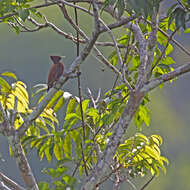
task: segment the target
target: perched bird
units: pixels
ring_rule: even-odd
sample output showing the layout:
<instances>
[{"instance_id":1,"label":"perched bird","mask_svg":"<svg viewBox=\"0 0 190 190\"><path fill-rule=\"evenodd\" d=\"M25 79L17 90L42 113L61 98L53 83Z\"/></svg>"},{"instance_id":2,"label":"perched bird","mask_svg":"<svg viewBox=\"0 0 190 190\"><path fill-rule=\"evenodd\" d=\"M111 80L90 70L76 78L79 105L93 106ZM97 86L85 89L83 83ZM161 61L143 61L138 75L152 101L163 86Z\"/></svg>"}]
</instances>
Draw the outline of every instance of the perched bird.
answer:
<instances>
[{"instance_id":1,"label":"perched bird","mask_svg":"<svg viewBox=\"0 0 190 190\"><path fill-rule=\"evenodd\" d=\"M48 75L48 90L53 87L53 86L62 74L63 74L64 70L64 64L65 63L61 62L61 57L59 56L50 56L51 60L53 61L53 65L51 66L50 71Z\"/></svg>"}]
</instances>

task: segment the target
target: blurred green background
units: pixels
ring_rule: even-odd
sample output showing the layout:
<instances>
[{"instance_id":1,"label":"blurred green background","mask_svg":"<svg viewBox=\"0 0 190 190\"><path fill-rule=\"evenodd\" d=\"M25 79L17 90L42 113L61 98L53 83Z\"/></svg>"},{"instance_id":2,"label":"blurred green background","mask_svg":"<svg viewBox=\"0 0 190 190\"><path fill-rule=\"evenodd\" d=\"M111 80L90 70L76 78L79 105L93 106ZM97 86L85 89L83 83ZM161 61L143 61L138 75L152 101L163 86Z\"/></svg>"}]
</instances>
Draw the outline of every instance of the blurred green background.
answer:
<instances>
[{"instance_id":1,"label":"blurred green background","mask_svg":"<svg viewBox=\"0 0 190 190\"><path fill-rule=\"evenodd\" d=\"M190 175L190 140L189 136L190 132L190 104L189 100L190 94L189 82L190 78L190 74L187 74L170 84L168 83L164 88L155 90L151 94L152 100L149 106L152 112L151 121L151 125L147 128L143 127L147 134L158 134L162 136L164 141L162 148L162 153L169 159L170 163L167 169L167 175L162 174L153 181L147 189L162 190L190 190L190 183L189 179ZM38 32L32 33L21 33L18 35L12 31L10 27L5 24L0 24L1 37L0 38L0 72L7 71L11 71L16 73L20 80L24 81L27 85L30 92L34 85L40 83L46 83L48 71L51 64L49 56L53 54L66 56L63 60L67 68L75 58L76 54L76 49L73 43L56 33L50 29L44 29ZM89 56L81 68L82 74L82 87L84 96L87 96L87 87L90 87L95 95L100 87L103 93L112 86L114 76L109 69L105 67L92 56ZM9 157L7 140L1 136L0 139L0 151L5 161L0 161L0 170L12 179L22 184L22 180L19 174L14 160ZM75 33L62 16L59 9L55 7L52 9L43 9L43 12L47 14L47 18L65 31L74 35ZM46 180L48 177L41 174L42 168L47 166L48 161L43 161L39 163L36 152L28 152L27 156L31 164L32 169L38 181ZM185 56L179 49L175 48L173 55L174 60L176 60L177 65L183 64L189 60L189 57ZM77 95L77 82L75 78L64 85L64 90ZM188 33L183 35L174 37L179 41L190 51L190 37ZM83 16L80 24L83 30L89 34L88 28L92 25L88 22L89 16ZM144 179L136 179L135 182L137 189L145 182ZM139 131L133 126L130 127L129 134ZM122 189L134 189L128 184L123 184ZM109 48L104 52L108 55L112 49ZM108 38L105 34L99 39ZM73 16L73 9L69 11Z\"/></svg>"}]
</instances>

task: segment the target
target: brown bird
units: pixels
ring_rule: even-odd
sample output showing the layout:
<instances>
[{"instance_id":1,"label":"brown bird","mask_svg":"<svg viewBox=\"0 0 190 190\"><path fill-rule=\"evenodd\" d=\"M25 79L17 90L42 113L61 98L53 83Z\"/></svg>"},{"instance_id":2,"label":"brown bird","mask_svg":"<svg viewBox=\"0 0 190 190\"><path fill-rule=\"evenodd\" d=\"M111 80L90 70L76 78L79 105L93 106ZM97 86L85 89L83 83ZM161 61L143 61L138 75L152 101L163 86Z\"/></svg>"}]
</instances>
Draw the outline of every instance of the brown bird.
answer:
<instances>
[{"instance_id":1,"label":"brown bird","mask_svg":"<svg viewBox=\"0 0 190 190\"><path fill-rule=\"evenodd\" d=\"M64 71L64 64L65 63L61 62L61 57L59 56L50 56L50 57L54 64L51 66L50 71L48 75L48 90L53 87L53 86L63 73Z\"/></svg>"}]
</instances>

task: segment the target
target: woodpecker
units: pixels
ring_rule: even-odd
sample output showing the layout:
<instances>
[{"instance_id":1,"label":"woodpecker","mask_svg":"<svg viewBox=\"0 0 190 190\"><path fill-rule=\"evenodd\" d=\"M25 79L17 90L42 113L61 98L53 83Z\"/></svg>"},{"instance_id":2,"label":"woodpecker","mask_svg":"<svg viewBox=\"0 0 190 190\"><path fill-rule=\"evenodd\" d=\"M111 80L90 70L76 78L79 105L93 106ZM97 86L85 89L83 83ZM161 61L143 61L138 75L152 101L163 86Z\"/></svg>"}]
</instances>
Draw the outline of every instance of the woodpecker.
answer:
<instances>
[{"instance_id":1,"label":"woodpecker","mask_svg":"<svg viewBox=\"0 0 190 190\"><path fill-rule=\"evenodd\" d=\"M53 87L53 86L63 73L64 71L64 64L65 63L61 62L61 57L59 56L50 56L50 57L53 62L53 64L50 69L48 76L48 90Z\"/></svg>"}]
</instances>

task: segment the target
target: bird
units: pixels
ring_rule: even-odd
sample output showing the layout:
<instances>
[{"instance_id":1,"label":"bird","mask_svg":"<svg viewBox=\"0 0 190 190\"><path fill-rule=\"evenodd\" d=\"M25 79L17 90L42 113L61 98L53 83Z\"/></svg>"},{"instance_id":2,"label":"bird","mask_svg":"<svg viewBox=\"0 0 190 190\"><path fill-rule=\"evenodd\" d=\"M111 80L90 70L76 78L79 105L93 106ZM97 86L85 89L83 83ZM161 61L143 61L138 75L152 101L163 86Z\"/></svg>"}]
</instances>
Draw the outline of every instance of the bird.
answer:
<instances>
[{"instance_id":1,"label":"bird","mask_svg":"<svg viewBox=\"0 0 190 190\"><path fill-rule=\"evenodd\" d=\"M48 87L47 91L48 90L53 87L53 86L60 77L61 76L63 75L64 69L64 64L65 63L61 62L61 57L59 56L50 56L50 57L53 62L53 64L50 69L48 76Z\"/></svg>"}]
</instances>

